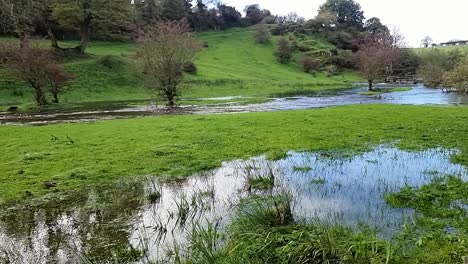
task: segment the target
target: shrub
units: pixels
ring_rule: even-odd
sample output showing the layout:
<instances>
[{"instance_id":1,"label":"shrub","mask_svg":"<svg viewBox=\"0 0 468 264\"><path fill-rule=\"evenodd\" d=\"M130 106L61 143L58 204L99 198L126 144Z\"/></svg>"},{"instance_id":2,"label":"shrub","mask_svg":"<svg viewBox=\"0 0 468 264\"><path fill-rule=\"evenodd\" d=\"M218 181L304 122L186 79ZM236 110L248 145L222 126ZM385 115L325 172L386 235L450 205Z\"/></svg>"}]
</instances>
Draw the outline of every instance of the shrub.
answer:
<instances>
[{"instance_id":1,"label":"shrub","mask_svg":"<svg viewBox=\"0 0 468 264\"><path fill-rule=\"evenodd\" d=\"M276 17L272 16L267 16L269 17L265 17L263 21L263 23L267 24L271 24L272 25L277 23L277 21Z\"/></svg>"},{"instance_id":2,"label":"shrub","mask_svg":"<svg viewBox=\"0 0 468 264\"><path fill-rule=\"evenodd\" d=\"M443 85L448 88L453 89L457 92L468 94L468 60L465 60L465 61L459 64L454 70L447 72L443 75Z\"/></svg>"},{"instance_id":3,"label":"shrub","mask_svg":"<svg viewBox=\"0 0 468 264\"><path fill-rule=\"evenodd\" d=\"M338 72L338 68L334 65L327 65L325 68L325 72L326 72L328 76L336 75Z\"/></svg>"},{"instance_id":4,"label":"shrub","mask_svg":"<svg viewBox=\"0 0 468 264\"><path fill-rule=\"evenodd\" d=\"M257 27L255 33L255 39L256 43L262 44L266 44L270 42L271 37L269 32L266 26L265 25L261 25Z\"/></svg>"},{"instance_id":5,"label":"shrub","mask_svg":"<svg viewBox=\"0 0 468 264\"><path fill-rule=\"evenodd\" d=\"M337 66L339 68L353 69L356 67L354 62L353 60L353 56L351 51L342 50L338 51L334 50L330 50L331 56L326 57L326 64L329 64Z\"/></svg>"},{"instance_id":6,"label":"shrub","mask_svg":"<svg viewBox=\"0 0 468 264\"><path fill-rule=\"evenodd\" d=\"M292 55L292 51L290 43L286 38L281 38L278 42L278 46L276 51L275 54L278 59L279 62L283 64L288 64L291 59Z\"/></svg>"},{"instance_id":7,"label":"shrub","mask_svg":"<svg viewBox=\"0 0 468 264\"><path fill-rule=\"evenodd\" d=\"M280 25L275 25L277 26L272 27L270 31L271 34L275 36L278 36L283 34L284 32L284 27Z\"/></svg>"},{"instance_id":8,"label":"shrub","mask_svg":"<svg viewBox=\"0 0 468 264\"><path fill-rule=\"evenodd\" d=\"M317 70L320 68L320 63L316 60L314 59L310 56L307 55L300 59L299 63L304 72L309 72Z\"/></svg>"}]
</instances>

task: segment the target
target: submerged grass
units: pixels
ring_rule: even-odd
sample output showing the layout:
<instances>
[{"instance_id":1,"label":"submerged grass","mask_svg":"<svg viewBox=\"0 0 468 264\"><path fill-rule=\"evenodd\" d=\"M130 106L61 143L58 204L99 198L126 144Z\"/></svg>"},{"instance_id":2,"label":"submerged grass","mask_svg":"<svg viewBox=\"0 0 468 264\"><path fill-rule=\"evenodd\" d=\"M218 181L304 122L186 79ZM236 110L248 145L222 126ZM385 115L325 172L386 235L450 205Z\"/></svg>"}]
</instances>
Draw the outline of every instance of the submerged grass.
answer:
<instances>
[{"instance_id":1,"label":"submerged grass","mask_svg":"<svg viewBox=\"0 0 468 264\"><path fill-rule=\"evenodd\" d=\"M373 91L368 91L362 92L359 94L363 95L368 96L380 95L384 93L401 92L409 91L413 89L410 87L397 87L395 88L388 88L376 89Z\"/></svg>"},{"instance_id":2,"label":"submerged grass","mask_svg":"<svg viewBox=\"0 0 468 264\"><path fill-rule=\"evenodd\" d=\"M228 228L227 239L224 247L220 247L216 252L217 259L211 263L273 263L387 263L392 258L394 249L388 242L379 240L372 231L364 229L359 234L355 234L349 229L338 226L326 226L307 224L298 224L292 217L292 196L285 194L264 196L252 196L243 200L237 210L237 217ZM188 256L188 263L195 263L192 256Z\"/></svg>"},{"instance_id":3,"label":"submerged grass","mask_svg":"<svg viewBox=\"0 0 468 264\"><path fill-rule=\"evenodd\" d=\"M50 125L41 127L19 126L0 126L0 144L2 148L0 155L0 203L23 199L27 196L37 197L52 192L61 192L93 185L113 182L117 179L133 177L140 175L154 175L170 177L188 176L194 173L219 167L222 161L250 157L267 153L275 153L276 159L281 157L290 150L301 151L346 151L353 153L364 151L375 145L396 142L398 146L407 149L420 149L436 147L454 148L462 151L451 158L455 162L468 165L468 138L462 135L468 134L468 107L426 107L382 105L357 105L316 110L230 115L181 116L169 116L103 121L94 123ZM43 188L45 180L57 183L55 188L47 189Z\"/></svg>"},{"instance_id":4,"label":"submerged grass","mask_svg":"<svg viewBox=\"0 0 468 264\"><path fill-rule=\"evenodd\" d=\"M407 263L466 263L468 255L468 183L457 177L449 176L436 177L431 183L418 188L406 187L396 193L387 194L386 199L389 204L395 207L414 208L417 214L417 218L413 225L407 225L402 233L396 237L400 244L400 253Z\"/></svg>"},{"instance_id":5,"label":"submerged grass","mask_svg":"<svg viewBox=\"0 0 468 264\"><path fill-rule=\"evenodd\" d=\"M454 207L454 203L466 206L468 196L467 183L453 176L435 178L433 182L419 188L405 188L397 193L388 194L387 199L392 206L414 208L419 216L417 223L406 225L403 231L390 240L383 240L379 238L377 230L364 226L354 231L344 226L315 223L299 223L293 219L291 213L292 197L285 195L252 196L243 200L237 208L237 216L228 229L224 246L210 247L210 256L217 256L208 262L199 263L269 263L273 264L326 263L393 263L402 264L425 263L463 263L468 253L467 218L467 210ZM458 223L456 231L447 232L447 226L454 226L452 220ZM189 253L187 263L194 263L194 257ZM198 256L198 247L193 248L194 256ZM434 223L442 220L443 225L434 225ZM288 217L277 217L282 214Z\"/></svg>"}]
</instances>

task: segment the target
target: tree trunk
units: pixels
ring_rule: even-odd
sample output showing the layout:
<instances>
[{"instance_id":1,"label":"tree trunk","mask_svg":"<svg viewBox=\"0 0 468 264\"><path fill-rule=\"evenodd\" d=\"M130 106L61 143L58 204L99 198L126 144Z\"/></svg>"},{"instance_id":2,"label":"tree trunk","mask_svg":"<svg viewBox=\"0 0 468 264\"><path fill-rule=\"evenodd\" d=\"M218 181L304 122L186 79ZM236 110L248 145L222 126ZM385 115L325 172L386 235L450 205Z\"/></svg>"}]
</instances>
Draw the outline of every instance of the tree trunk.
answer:
<instances>
[{"instance_id":1,"label":"tree trunk","mask_svg":"<svg viewBox=\"0 0 468 264\"><path fill-rule=\"evenodd\" d=\"M80 27L80 31L81 39L79 47L80 54L84 55L89 43L91 31L91 22L90 18L86 18L82 23Z\"/></svg>"},{"instance_id":2,"label":"tree trunk","mask_svg":"<svg viewBox=\"0 0 468 264\"><path fill-rule=\"evenodd\" d=\"M175 107L175 103L173 98L172 98L170 99L169 100L169 105L168 105L170 109L173 109Z\"/></svg>"},{"instance_id":3,"label":"tree trunk","mask_svg":"<svg viewBox=\"0 0 468 264\"><path fill-rule=\"evenodd\" d=\"M47 104L46 98L44 92L43 92L41 87L36 84L32 84L34 91L34 97L38 105L42 106Z\"/></svg>"},{"instance_id":4,"label":"tree trunk","mask_svg":"<svg viewBox=\"0 0 468 264\"><path fill-rule=\"evenodd\" d=\"M21 34L19 38L20 40L20 49L22 49L29 48L30 46L30 39L28 34Z\"/></svg>"},{"instance_id":5,"label":"tree trunk","mask_svg":"<svg viewBox=\"0 0 468 264\"><path fill-rule=\"evenodd\" d=\"M54 92L52 92L53 99L52 100L53 103L59 103L58 93Z\"/></svg>"},{"instance_id":6,"label":"tree trunk","mask_svg":"<svg viewBox=\"0 0 468 264\"><path fill-rule=\"evenodd\" d=\"M368 90L370 91L374 91L373 86L373 80L368 80Z\"/></svg>"},{"instance_id":7,"label":"tree trunk","mask_svg":"<svg viewBox=\"0 0 468 264\"><path fill-rule=\"evenodd\" d=\"M55 48L59 48L58 42L56 37L52 30L52 29L49 22L48 21L44 23L47 29L47 33L49 38L51 42L51 47Z\"/></svg>"}]
</instances>

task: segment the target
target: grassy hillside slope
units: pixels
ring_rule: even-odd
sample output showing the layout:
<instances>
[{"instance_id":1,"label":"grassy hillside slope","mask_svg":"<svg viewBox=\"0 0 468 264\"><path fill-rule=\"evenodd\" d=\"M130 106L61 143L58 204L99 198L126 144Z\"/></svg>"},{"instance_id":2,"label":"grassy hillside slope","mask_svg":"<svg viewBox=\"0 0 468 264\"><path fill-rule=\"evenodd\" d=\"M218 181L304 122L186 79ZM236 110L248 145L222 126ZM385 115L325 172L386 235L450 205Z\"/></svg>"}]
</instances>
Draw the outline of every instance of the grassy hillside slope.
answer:
<instances>
[{"instance_id":1,"label":"grassy hillside slope","mask_svg":"<svg viewBox=\"0 0 468 264\"><path fill-rule=\"evenodd\" d=\"M198 56L196 63L198 67L198 74L187 76L183 94L188 103L192 103L194 99L212 97L237 96L270 97L280 93L284 93L296 91L312 91L335 88L343 88L348 87L350 82L360 80L355 74L349 73L329 77L322 73L312 74L301 72L293 62L288 65L279 64L274 57L274 44L262 45L255 43L253 36L253 29L233 29L228 31L199 33L195 37L208 42L209 47L204 49ZM92 42L88 51L90 55L86 58L76 59L69 59L65 61L66 68L77 76L68 92L62 96L62 103L59 107L69 108L75 104L80 104L88 102L97 102L147 100L152 99L152 93L146 88L137 68L134 64L133 59L137 46L133 44L105 42ZM34 107L29 86L11 78L4 70L0 70L0 106L20 105L24 108ZM73 42L61 43L62 46L73 46ZM45 46L49 42L40 42Z\"/></svg>"}]
</instances>

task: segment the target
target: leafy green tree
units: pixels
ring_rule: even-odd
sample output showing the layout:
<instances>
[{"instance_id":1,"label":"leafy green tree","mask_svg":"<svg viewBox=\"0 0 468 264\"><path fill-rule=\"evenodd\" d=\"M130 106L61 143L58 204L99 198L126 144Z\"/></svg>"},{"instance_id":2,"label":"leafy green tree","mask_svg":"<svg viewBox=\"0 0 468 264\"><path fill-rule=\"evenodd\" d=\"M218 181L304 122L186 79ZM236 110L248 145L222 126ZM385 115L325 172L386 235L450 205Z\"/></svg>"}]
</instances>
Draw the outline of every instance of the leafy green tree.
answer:
<instances>
[{"instance_id":1,"label":"leafy green tree","mask_svg":"<svg viewBox=\"0 0 468 264\"><path fill-rule=\"evenodd\" d=\"M451 71L460 63L464 56L459 49L447 51L439 49L428 49L420 54L420 61L421 61L418 73L422 78L424 80L424 84L431 87L437 87L443 84L443 77L446 72Z\"/></svg>"},{"instance_id":2,"label":"leafy green tree","mask_svg":"<svg viewBox=\"0 0 468 264\"><path fill-rule=\"evenodd\" d=\"M289 41L285 38L281 38L278 42L278 46L276 51L275 54L278 59L279 62L283 64L285 64L289 63L292 57L292 49Z\"/></svg>"},{"instance_id":3,"label":"leafy green tree","mask_svg":"<svg viewBox=\"0 0 468 264\"><path fill-rule=\"evenodd\" d=\"M335 15L336 17L337 26L340 28L352 28L360 31L363 27L364 15L360 5L353 0L327 0L327 2L322 5L319 10L319 13L327 12Z\"/></svg>"},{"instance_id":4,"label":"leafy green tree","mask_svg":"<svg viewBox=\"0 0 468 264\"><path fill-rule=\"evenodd\" d=\"M20 46L25 47L29 46L29 40L30 36L34 30L34 22L37 17L36 6L33 1L27 0L0 0L0 14L2 18L1 20L6 31L13 32L20 38Z\"/></svg>"},{"instance_id":5,"label":"leafy green tree","mask_svg":"<svg viewBox=\"0 0 468 264\"><path fill-rule=\"evenodd\" d=\"M240 25L242 16L240 12L237 11L234 7L221 4L217 6L219 13L220 18L223 20L225 28L227 27L227 28L231 27L238 26Z\"/></svg>"},{"instance_id":6,"label":"leafy green tree","mask_svg":"<svg viewBox=\"0 0 468 264\"><path fill-rule=\"evenodd\" d=\"M269 16L272 15L270 11L265 9L261 9L259 5L258 4L254 4L252 5L246 6L244 10L246 17L245 17L247 21L250 25L254 25L260 23L264 18Z\"/></svg>"},{"instance_id":7,"label":"leafy green tree","mask_svg":"<svg viewBox=\"0 0 468 264\"><path fill-rule=\"evenodd\" d=\"M413 49L405 48L400 50L400 58L398 62L393 65L393 75L401 77L409 77L417 75L418 70L421 62L419 57Z\"/></svg>"},{"instance_id":8,"label":"leafy green tree","mask_svg":"<svg viewBox=\"0 0 468 264\"><path fill-rule=\"evenodd\" d=\"M163 0L162 5L162 17L166 20L172 21L175 20L180 20L185 17L187 16L188 12L187 12L189 8L188 9L187 3L189 3L184 0Z\"/></svg>"},{"instance_id":9,"label":"leafy green tree","mask_svg":"<svg viewBox=\"0 0 468 264\"><path fill-rule=\"evenodd\" d=\"M332 31L335 29L337 23L337 19L333 12L332 13L328 11L323 11L318 14L314 19L308 20L305 24L305 28L312 33L322 33Z\"/></svg>"},{"instance_id":10,"label":"leafy green tree","mask_svg":"<svg viewBox=\"0 0 468 264\"><path fill-rule=\"evenodd\" d=\"M387 26L383 25L380 20L379 18L373 17L366 21L364 27L365 31L370 35L368 36L374 39L374 41L381 41L386 39L389 34L390 36L390 31Z\"/></svg>"},{"instance_id":11,"label":"leafy green tree","mask_svg":"<svg viewBox=\"0 0 468 264\"><path fill-rule=\"evenodd\" d=\"M158 4L155 0L135 0L133 5L135 12L135 19L134 17L135 23L137 28L143 28L147 26L148 25L153 23L159 19L161 15L160 12L159 2Z\"/></svg>"},{"instance_id":12,"label":"leafy green tree","mask_svg":"<svg viewBox=\"0 0 468 264\"><path fill-rule=\"evenodd\" d=\"M81 40L79 46L75 48L82 54L84 54L89 44L93 31L99 28L99 29L107 31L103 33L112 33L109 31L120 31L124 27L128 26L132 19L132 12L130 0L115 0L111 1L103 0L76 0L72 1L68 0L53 0L55 1L52 7L53 15L62 26L69 28L78 28Z\"/></svg>"},{"instance_id":13,"label":"leafy green tree","mask_svg":"<svg viewBox=\"0 0 468 264\"><path fill-rule=\"evenodd\" d=\"M461 93L468 94L468 59L465 59L465 60L458 64L452 71L446 72L443 76L443 86L449 88L449 89L453 89L457 92Z\"/></svg>"}]
</instances>

